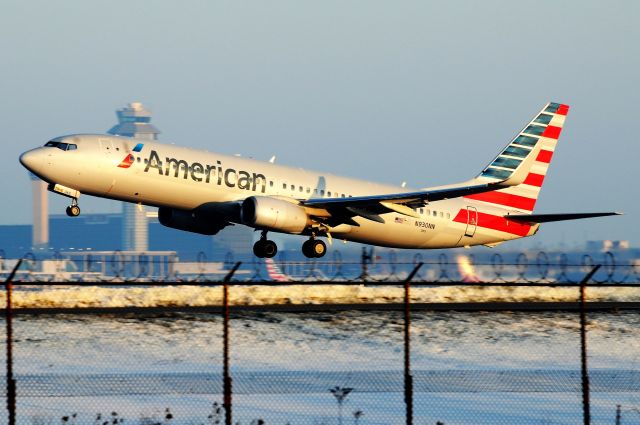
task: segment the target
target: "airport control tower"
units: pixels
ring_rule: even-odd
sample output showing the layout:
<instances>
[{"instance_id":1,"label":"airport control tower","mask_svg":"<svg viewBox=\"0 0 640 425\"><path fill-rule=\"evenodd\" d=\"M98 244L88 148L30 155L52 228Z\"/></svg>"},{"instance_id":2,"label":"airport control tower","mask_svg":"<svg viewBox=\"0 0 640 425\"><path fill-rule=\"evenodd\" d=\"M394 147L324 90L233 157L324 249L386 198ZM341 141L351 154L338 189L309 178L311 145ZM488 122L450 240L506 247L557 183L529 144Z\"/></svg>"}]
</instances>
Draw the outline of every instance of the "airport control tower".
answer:
<instances>
[{"instance_id":1,"label":"airport control tower","mask_svg":"<svg viewBox=\"0 0 640 425\"><path fill-rule=\"evenodd\" d=\"M107 132L110 134L149 140L156 140L160 131L150 123L151 119L151 112L138 102L134 102L121 109L116 111L118 123ZM142 206L129 203L123 203L123 218L122 239L123 243L122 250L127 251L148 251L148 226L146 209Z\"/></svg>"}]
</instances>

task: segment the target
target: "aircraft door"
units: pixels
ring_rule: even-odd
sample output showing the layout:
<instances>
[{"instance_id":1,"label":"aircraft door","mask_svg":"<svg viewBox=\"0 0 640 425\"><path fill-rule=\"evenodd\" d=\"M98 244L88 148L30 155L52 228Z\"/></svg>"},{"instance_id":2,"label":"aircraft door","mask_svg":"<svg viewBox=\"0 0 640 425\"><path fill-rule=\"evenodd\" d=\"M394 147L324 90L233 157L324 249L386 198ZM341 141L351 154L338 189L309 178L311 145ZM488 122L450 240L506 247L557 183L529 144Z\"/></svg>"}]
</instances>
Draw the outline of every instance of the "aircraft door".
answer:
<instances>
[{"instance_id":1,"label":"aircraft door","mask_svg":"<svg viewBox=\"0 0 640 425\"><path fill-rule=\"evenodd\" d=\"M465 232L465 236L469 237L473 237L475 234L478 222L478 215L477 208L471 206L467 206L466 211L467 209L467 224Z\"/></svg>"}]
</instances>

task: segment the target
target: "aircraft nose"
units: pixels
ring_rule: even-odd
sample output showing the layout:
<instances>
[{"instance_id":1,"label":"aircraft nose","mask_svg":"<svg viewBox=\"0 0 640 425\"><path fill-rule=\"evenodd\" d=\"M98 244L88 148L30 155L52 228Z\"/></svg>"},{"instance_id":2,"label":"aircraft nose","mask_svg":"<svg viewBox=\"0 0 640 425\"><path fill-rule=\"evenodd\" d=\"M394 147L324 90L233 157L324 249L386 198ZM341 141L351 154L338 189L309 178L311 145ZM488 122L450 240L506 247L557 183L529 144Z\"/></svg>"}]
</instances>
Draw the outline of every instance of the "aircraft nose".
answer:
<instances>
[{"instance_id":1,"label":"aircraft nose","mask_svg":"<svg viewBox=\"0 0 640 425\"><path fill-rule=\"evenodd\" d=\"M22 165L30 171L34 172L38 170L43 162L43 156L39 149L34 149L36 150L31 150L26 152L21 155L19 159Z\"/></svg>"}]
</instances>

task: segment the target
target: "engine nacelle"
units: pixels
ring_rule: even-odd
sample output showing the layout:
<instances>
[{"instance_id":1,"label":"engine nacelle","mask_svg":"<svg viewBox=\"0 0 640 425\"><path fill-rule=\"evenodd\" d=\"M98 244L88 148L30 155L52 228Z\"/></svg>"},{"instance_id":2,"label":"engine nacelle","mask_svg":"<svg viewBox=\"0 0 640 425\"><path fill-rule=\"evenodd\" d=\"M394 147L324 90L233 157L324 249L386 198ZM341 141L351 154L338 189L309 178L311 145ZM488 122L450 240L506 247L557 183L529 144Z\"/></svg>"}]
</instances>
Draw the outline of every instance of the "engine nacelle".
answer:
<instances>
[{"instance_id":1,"label":"engine nacelle","mask_svg":"<svg viewBox=\"0 0 640 425\"><path fill-rule=\"evenodd\" d=\"M215 217L199 214L196 210L190 211L161 207L158 211L158 218L160 223L164 226L180 230L192 232L207 235L215 235L223 228L229 224L226 220Z\"/></svg>"},{"instance_id":2,"label":"engine nacelle","mask_svg":"<svg viewBox=\"0 0 640 425\"><path fill-rule=\"evenodd\" d=\"M304 208L284 200L267 197L257 196L253 196L244 200L241 211L241 219L243 224L256 228L281 232L298 234L302 233L309 223L309 218Z\"/></svg>"}]
</instances>

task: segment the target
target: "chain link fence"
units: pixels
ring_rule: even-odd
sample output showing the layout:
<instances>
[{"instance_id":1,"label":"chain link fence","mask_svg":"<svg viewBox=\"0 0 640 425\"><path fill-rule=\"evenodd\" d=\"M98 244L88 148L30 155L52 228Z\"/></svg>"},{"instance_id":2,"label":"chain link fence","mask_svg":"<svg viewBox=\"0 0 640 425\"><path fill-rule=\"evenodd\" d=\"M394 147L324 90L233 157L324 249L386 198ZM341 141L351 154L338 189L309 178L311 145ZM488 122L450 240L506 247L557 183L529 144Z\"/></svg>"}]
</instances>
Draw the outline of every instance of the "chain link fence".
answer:
<instances>
[{"instance_id":1,"label":"chain link fence","mask_svg":"<svg viewBox=\"0 0 640 425\"><path fill-rule=\"evenodd\" d=\"M128 283L129 296L121 301L122 312L101 313L80 307L60 313L48 308L45 314L23 314L13 317L12 372L16 382L16 423L41 425L68 424L115 425L224 424L229 410L233 415L233 424L325 424L407 424L406 360L405 331L410 329L413 424L581 424L583 407L580 365L580 322L577 313L562 311L514 312L510 311L468 312L420 310L412 313L410 328L402 311L371 308L367 311L337 311L328 306L323 311L305 312L303 306L295 312L273 311L267 306L256 312L232 308L228 323L217 307L198 312L126 310L126 305L138 305L145 293L132 290L153 287L153 283ZM640 350L640 319L635 310L614 310L589 313L588 330L592 424L640 424ZM229 330L229 358L232 402L224 406L223 338L225 323ZM230 294L251 289L250 283L235 282L229 289ZM40 291L39 284L22 284L13 293ZM5 364L8 345L4 340L0 348ZM195 289L222 291L220 285ZM434 291L439 287L427 285L419 290ZM7 402L7 392L0 390L3 404ZM176 294L189 285L172 287ZM71 282L59 290L74 288ZM294 292L295 286L283 286Z\"/></svg>"}]
</instances>

